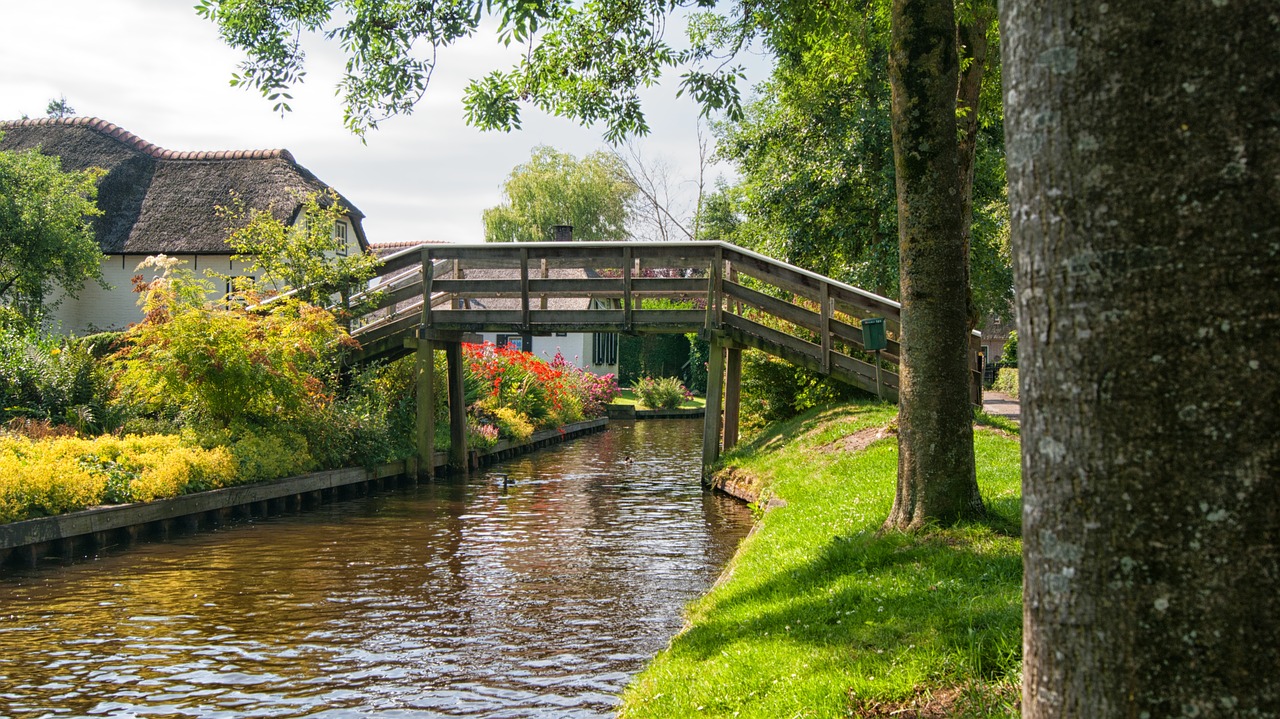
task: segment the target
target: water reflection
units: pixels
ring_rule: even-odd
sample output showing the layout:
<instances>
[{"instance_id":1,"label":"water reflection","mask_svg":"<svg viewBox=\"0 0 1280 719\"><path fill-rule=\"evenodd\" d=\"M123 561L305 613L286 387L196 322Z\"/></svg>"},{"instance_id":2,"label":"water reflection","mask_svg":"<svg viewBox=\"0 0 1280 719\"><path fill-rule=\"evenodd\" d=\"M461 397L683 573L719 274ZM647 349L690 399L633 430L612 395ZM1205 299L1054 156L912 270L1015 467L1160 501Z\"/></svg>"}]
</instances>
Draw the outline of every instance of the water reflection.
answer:
<instances>
[{"instance_id":1,"label":"water reflection","mask_svg":"<svg viewBox=\"0 0 1280 719\"><path fill-rule=\"evenodd\" d=\"M0 584L0 714L15 717L73 716L338 717L607 717L628 678L680 628L680 607L707 588L750 525L749 511L731 500L703 494L698 487L700 429L696 421L616 423L610 431L506 463L469 482L349 501L296 517L257 522L164 544L146 545L90 563L38 571Z\"/></svg>"}]
</instances>

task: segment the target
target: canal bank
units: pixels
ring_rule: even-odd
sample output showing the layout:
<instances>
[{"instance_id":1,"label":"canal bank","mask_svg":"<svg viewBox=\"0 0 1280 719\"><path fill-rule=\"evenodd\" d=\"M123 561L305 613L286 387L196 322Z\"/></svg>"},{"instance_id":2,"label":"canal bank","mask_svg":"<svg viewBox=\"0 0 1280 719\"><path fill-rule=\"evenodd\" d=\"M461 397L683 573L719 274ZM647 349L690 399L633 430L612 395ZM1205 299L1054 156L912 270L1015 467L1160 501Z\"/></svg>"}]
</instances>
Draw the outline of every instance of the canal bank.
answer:
<instances>
[{"instance_id":1,"label":"canal bank","mask_svg":"<svg viewBox=\"0 0 1280 719\"><path fill-rule=\"evenodd\" d=\"M164 541L185 533L212 529L240 519L274 516L309 510L329 502L416 483L419 472L418 462L412 459L383 464L372 468L346 468L190 494L144 503L113 505L0 525L0 573L11 567L30 567L49 560L67 561L143 541ZM526 443L502 440L485 452L471 452L470 465L475 469L608 428L608 418L599 418L534 433ZM447 469L448 455L438 451L434 457L436 469Z\"/></svg>"},{"instance_id":2,"label":"canal bank","mask_svg":"<svg viewBox=\"0 0 1280 719\"><path fill-rule=\"evenodd\" d=\"M706 595L688 605L686 627L627 688L619 718L724 717L768 719L797 716L821 718L910 716L985 718L1018 716L1021 643L1020 459L1017 439L1007 433L975 429L977 478L989 514L985 521L906 534L880 531L894 498L898 448L890 430L897 407L872 402L829 408L769 427L750 442L726 453L717 481L725 489L775 508L761 515L753 533L743 541L722 578Z\"/></svg>"}]
</instances>

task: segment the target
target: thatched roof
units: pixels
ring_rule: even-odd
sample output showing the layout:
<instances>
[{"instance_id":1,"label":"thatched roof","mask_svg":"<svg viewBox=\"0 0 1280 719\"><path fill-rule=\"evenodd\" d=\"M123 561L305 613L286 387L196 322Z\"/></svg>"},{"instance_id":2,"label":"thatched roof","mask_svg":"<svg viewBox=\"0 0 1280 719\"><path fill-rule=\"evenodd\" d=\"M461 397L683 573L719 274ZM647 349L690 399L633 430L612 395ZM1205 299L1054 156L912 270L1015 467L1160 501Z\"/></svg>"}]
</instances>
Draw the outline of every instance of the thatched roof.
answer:
<instances>
[{"instance_id":1,"label":"thatched roof","mask_svg":"<svg viewBox=\"0 0 1280 719\"><path fill-rule=\"evenodd\" d=\"M80 117L61 119L41 119L0 122L0 151L38 148L43 153L60 157L64 171L100 167L109 172L99 183L98 207L105 213L93 221L101 250L107 254L151 254L228 253L225 222L215 212L217 206L230 204L232 191L237 192L249 208L272 208L277 219L292 222L301 208L298 195L323 190L329 187L296 162L287 150L180 152L160 148L102 119ZM339 198L348 213L361 246L368 247L361 222L363 214L345 198Z\"/></svg>"}]
</instances>

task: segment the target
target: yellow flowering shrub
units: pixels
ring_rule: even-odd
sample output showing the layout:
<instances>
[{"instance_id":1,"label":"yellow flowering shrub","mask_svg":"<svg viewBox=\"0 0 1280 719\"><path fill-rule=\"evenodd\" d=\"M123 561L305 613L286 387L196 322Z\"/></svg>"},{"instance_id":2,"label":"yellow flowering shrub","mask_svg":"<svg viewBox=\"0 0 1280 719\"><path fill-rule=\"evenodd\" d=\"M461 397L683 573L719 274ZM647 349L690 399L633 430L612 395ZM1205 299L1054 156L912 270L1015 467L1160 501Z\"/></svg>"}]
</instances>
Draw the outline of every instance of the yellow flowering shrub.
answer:
<instances>
[{"instance_id":1,"label":"yellow flowering shrub","mask_svg":"<svg viewBox=\"0 0 1280 719\"><path fill-rule=\"evenodd\" d=\"M238 481L236 460L231 451L223 447L207 449L185 445L179 437L173 435L126 436L104 436L93 439L59 438L38 441L16 436L0 436L0 522L11 522L34 517L55 515L103 504L151 500L230 485Z\"/></svg>"},{"instance_id":2,"label":"yellow flowering shrub","mask_svg":"<svg viewBox=\"0 0 1280 719\"><path fill-rule=\"evenodd\" d=\"M506 407L499 407L489 410L497 419L499 429L502 434L518 442L528 441L534 432L534 427L527 415L514 409Z\"/></svg>"}]
</instances>

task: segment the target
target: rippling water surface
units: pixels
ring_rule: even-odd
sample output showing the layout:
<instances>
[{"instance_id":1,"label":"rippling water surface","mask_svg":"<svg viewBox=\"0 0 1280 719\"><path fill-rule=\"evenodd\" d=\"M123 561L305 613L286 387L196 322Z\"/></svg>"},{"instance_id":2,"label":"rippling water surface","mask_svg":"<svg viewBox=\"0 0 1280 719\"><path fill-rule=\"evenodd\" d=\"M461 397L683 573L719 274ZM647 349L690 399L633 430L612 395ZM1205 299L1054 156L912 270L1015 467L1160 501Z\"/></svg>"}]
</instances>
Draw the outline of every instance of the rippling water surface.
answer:
<instances>
[{"instance_id":1,"label":"rippling water surface","mask_svg":"<svg viewBox=\"0 0 1280 719\"><path fill-rule=\"evenodd\" d=\"M609 431L496 466L463 484L435 485L333 504L302 515L248 523L163 544L143 545L95 560L0 580L0 715L14 717L70 716L339 717L609 717L624 684L680 627L682 606L707 588L750 526L750 511L730 499L702 494L698 482L700 423L687 420L614 424ZM496 473L507 473L513 483L504 492Z\"/></svg>"}]
</instances>

